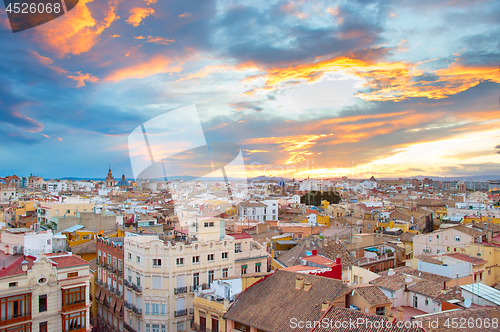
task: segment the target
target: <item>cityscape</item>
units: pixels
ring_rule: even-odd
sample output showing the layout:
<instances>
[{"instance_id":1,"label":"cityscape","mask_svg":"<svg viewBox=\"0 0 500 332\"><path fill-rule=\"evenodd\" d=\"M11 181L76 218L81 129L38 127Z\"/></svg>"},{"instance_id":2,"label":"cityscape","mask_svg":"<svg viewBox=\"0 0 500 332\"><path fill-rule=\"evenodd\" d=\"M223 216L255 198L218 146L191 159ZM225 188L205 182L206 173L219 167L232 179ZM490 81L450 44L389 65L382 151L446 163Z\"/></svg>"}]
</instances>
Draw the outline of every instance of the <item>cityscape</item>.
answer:
<instances>
[{"instance_id":1,"label":"cityscape","mask_svg":"<svg viewBox=\"0 0 500 332\"><path fill-rule=\"evenodd\" d=\"M500 331L500 0L398 0L251 0L5 0L0 11L0 332L459 332Z\"/></svg>"}]
</instances>

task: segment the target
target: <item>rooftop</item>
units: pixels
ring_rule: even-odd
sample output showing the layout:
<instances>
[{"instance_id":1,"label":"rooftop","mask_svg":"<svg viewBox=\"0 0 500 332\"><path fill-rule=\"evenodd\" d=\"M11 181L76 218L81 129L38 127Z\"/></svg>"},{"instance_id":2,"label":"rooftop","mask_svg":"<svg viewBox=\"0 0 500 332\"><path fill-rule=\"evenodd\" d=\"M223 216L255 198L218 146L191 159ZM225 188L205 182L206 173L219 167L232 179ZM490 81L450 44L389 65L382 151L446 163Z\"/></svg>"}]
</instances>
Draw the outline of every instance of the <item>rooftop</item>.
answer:
<instances>
[{"instance_id":1,"label":"rooftop","mask_svg":"<svg viewBox=\"0 0 500 332\"><path fill-rule=\"evenodd\" d=\"M488 301L495 303L497 306L500 305L500 290L491 287L481 283L473 283L475 284L462 285L461 288L471 293Z\"/></svg>"}]
</instances>

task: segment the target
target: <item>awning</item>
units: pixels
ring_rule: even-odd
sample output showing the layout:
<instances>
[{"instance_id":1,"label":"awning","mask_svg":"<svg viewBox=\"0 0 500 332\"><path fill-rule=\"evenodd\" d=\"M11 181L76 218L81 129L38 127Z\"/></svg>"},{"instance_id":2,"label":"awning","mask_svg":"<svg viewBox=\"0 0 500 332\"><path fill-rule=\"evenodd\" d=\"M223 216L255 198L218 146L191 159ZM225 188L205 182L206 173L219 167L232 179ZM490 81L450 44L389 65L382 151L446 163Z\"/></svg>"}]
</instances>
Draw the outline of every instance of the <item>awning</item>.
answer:
<instances>
[{"instance_id":1,"label":"awning","mask_svg":"<svg viewBox=\"0 0 500 332\"><path fill-rule=\"evenodd\" d=\"M106 292L103 290L100 295L100 301L101 303L104 302L105 296L106 296Z\"/></svg>"},{"instance_id":2,"label":"awning","mask_svg":"<svg viewBox=\"0 0 500 332\"><path fill-rule=\"evenodd\" d=\"M118 299L114 296L112 296L111 303L111 308L110 306L111 311L114 311L115 303L116 305L116 299Z\"/></svg>"},{"instance_id":3,"label":"awning","mask_svg":"<svg viewBox=\"0 0 500 332\"><path fill-rule=\"evenodd\" d=\"M247 268L247 265L242 265L241 268Z\"/></svg>"},{"instance_id":4,"label":"awning","mask_svg":"<svg viewBox=\"0 0 500 332\"><path fill-rule=\"evenodd\" d=\"M101 291L101 288L99 287L97 287L97 289L96 293L94 297L94 299L97 299L95 300L99 299Z\"/></svg>"},{"instance_id":5,"label":"awning","mask_svg":"<svg viewBox=\"0 0 500 332\"><path fill-rule=\"evenodd\" d=\"M259 262L254 265L256 266L261 266L261 263Z\"/></svg>"},{"instance_id":6,"label":"awning","mask_svg":"<svg viewBox=\"0 0 500 332\"><path fill-rule=\"evenodd\" d=\"M119 315L121 310L122 310L123 306L123 301L121 299L117 298L116 301L115 314L118 315Z\"/></svg>"}]
</instances>

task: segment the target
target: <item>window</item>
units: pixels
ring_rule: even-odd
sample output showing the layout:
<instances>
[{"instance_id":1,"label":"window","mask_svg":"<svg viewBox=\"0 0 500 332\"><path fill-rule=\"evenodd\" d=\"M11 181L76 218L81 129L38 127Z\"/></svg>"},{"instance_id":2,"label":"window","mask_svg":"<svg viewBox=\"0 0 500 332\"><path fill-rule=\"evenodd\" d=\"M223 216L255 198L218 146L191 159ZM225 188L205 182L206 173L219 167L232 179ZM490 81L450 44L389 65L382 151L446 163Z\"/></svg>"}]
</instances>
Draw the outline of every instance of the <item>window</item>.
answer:
<instances>
[{"instance_id":1,"label":"window","mask_svg":"<svg viewBox=\"0 0 500 332\"><path fill-rule=\"evenodd\" d=\"M145 314L148 315L150 314L150 303L146 303L145 306Z\"/></svg>"},{"instance_id":2,"label":"window","mask_svg":"<svg viewBox=\"0 0 500 332\"><path fill-rule=\"evenodd\" d=\"M166 304L162 303L161 306L161 315L164 315L162 316L166 315Z\"/></svg>"},{"instance_id":3,"label":"window","mask_svg":"<svg viewBox=\"0 0 500 332\"><path fill-rule=\"evenodd\" d=\"M161 267L161 259L153 259L153 266L159 267L160 265Z\"/></svg>"},{"instance_id":4,"label":"window","mask_svg":"<svg viewBox=\"0 0 500 332\"><path fill-rule=\"evenodd\" d=\"M63 315L63 331L66 332L78 330L86 327L85 322L86 324L86 311L80 311L82 312L78 312L66 315Z\"/></svg>"},{"instance_id":5,"label":"window","mask_svg":"<svg viewBox=\"0 0 500 332\"><path fill-rule=\"evenodd\" d=\"M261 272L261 263L259 262L260 263L256 263L255 266L255 272Z\"/></svg>"},{"instance_id":6,"label":"window","mask_svg":"<svg viewBox=\"0 0 500 332\"><path fill-rule=\"evenodd\" d=\"M377 307L376 310L376 315L379 315L384 316L385 314L385 307Z\"/></svg>"},{"instance_id":7,"label":"window","mask_svg":"<svg viewBox=\"0 0 500 332\"><path fill-rule=\"evenodd\" d=\"M47 295L45 294L39 296L39 312L43 312L47 311Z\"/></svg>"},{"instance_id":8,"label":"window","mask_svg":"<svg viewBox=\"0 0 500 332\"><path fill-rule=\"evenodd\" d=\"M214 254L208 254L207 256L207 260L210 261L214 261Z\"/></svg>"},{"instance_id":9,"label":"window","mask_svg":"<svg viewBox=\"0 0 500 332\"><path fill-rule=\"evenodd\" d=\"M235 252L237 253L241 252L241 243L235 243Z\"/></svg>"},{"instance_id":10,"label":"window","mask_svg":"<svg viewBox=\"0 0 500 332\"><path fill-rule=\"evenodd\" d=\"M55 210L55 215L59 215L59 210Z\"/></svg>"},{"instance_id":11,"label":"window","mask_svg":"<svg viewBox=\"0 0 500 332\"><path fill-rule=\"evenodd\" d=\"M429 242L433 241L432 240L432 236L429 236Z\"/></svg>"},{"instance_id":12,"label":"window","mask_svg":"<svg viewBox=\"0 0 500 332\"><path fill-rule=\"evenodd\" d=\"M150 329L150 324L146 324L146 332L151 332Z\"/></svg>"},{"instance_id":13,"label":"window","mask_svg":"<svg viewBox=\"0 0 500 332\"><path fill-rule=\"evenodd\" d=\"M354 276L354 284L358 284L358 276Z\"/></svg>"},{"instance_id":14,"label":"window","mask_svg":"<svg viewBox=\"0 0 500 332\"><path fill-rule=\"evenodd\" d=\"M222 271L222 276L223 278L227 278L228 276L228 268L223 268Z\"/></svg>"},{"instance_id":15,"label":"window","mask_svg":"<svg viewBox=\"0 0 500 332\"><path fill-rule=\"evenodd\" d=\"M195 263L199 263L199 260L200 256L193 256L192 258L192 262Z\"/></svg>"},{"instance_id":16,"label":"window","mask_svg":"<svg viewBox=\"0 0 500 332\"><path fill-rule=\"evenodd\" d=\"M427 298L425 300L425 305L428 306L429 304L429 302Z\"/></svg>"},{"instance_id":17,"label":"window","mask_svg":"<svg viewBox=\"0 0 500 332\"><path fill-rule=\"evenodd\" d=\"M39 323L39 332L48 332L47 325L47 321Z\"/></svg>"},{"instance_id":18,"label":"window","mask_svg":"<svg viewBox=\"0 0 500 332\"><path fill-rule=\"evenodd\" d=\"M17 287L18 283L16 282L10 282L9 284L9 288L16 287Z\"/></svg>"},{"instance_id":19,"label":"window","mask_svg":"<svg viewBox=\"0 0 500 332\"><path fill-rule=\"evenodd\" d=\"M128 260L131 260L132 258L132 254L130 253L128 253Z\"/></svg>"},{"instance_id":20,"label":"window","mask_svg":"<svg viewBox=\"0 0 500 332\"><path fill-rule=\"evenodd\" d=\"M152 306L152 315L159 315L159 304L157 303L153 303Z\"/></svg>"},{"instance_id":21,"label":"window","mask_svg":"<svg viewBox=\"0 0 500 332\"><path fill-rule=\"evenodd\" d=\"M228 252L223 252L222 255L222 259L227 259L228 257Z\"/></svg>"},{"instance_id":22,"label":"window","mask_svg":"<svg viewBox=\"0 0 500 332\"><path fill-rule=\"evenodd\" d=\"M247 265L242 265L241 268L241 274L243 275L247 274Z\"/></svg>"},{"instance_id":23,"label":"window","mask_svg":"<svg viewBox=\"0 0 500 332\"><path fill-rule=\"evenodd\" d=\"M140 276L138 273L136 276L136 285L140 287L141 285L141 281Z\"/></svg>"},{"instance_id":24,"label":"window","mask_svg":"<svg viewBox=\"0 0 500 332\"><path fill-rule=\"evenodd\" d=\"M455 237L455 241L458 242L460 242L460 236L456 235Z\"/></svg>"},{"instance_id":25,"label":"window","mask_svg":"<svg viewBox=\"0 0 500 332\"><path fill-rule=\"evenodd\" d=\"M140 264L140 256L137 256L136 260L138 264L139 262Z\"/></svg>"},{"instance_id":26,"label":"window","mask_svg":"<svg viewBox=\"0 0 500 332\"><path fill-rule=\"evenodd\" d=\"M152 276L152 289L161 289L161 276Z\"/></svg>"},{"instance_id":27,"label":"window","mask_svg":"<svg viewBox=\"0 0 500 332\"><path fill-rule=\"evenodd\" d=\"M199 273L194 273L193 276L193 287L196 288L199 286L200 282L200 280Z\"/></svg>"},{"instance_id":28,"label":"window","mask_svg":"<svg viewBox=\"0 0 500 332\"><path fill-rule=\"evenodd\" d=\"M178 322L177 325L177 331L185 331L184 326L184 322Z\"/></svg>"},{"instance_id":29,"label":"window","mask_svg":"<svg viewBox=\"0 0 500 332\"><path fill-rule=\"evenodd\" d=\"M67 273L67 278L78 277L78 272L70 272L72 273Z\"/></svg>"},{"instance_id":30,"label":"window","mask_svg":"<svg viewBox=\"0 0 500 332\"><path fill-rule=\"evenodd\" d=\"M120 259L118 262L118 269L119 271L123 271L123 261Z\"/></svg>"},{"instance_id":31,"label":"window","mask_svg":"<svg viewBox=\"0 0 500 332\"><path fill-rule=\"evenodd\" d=\"M0 299L0 306L1 310L0 314L2 322L10 317L13 318L18 318L28 316L31 312L31 294L25 294L11 297L5 297Z\"/></svg>"},{"instance_id":32,"label":"window","mask_svg":"<svg viewBox=\"0 0 500 332\"><path fill-rule=\"evenodd\" d=\"M179 265L184 265L184 258L177 258L176 260L176 264Z\"/></svg>"},{"instance_id":33,"label":"window","mask_svg":"<svg viewBox=\"0 0 500 332\"><path fill-rule=\"evenodd\" d=\"M214 270L210 270L208 273L208 283L210 286L213 281L214 279Z\"/></svg>"},{"instance_id":34,"label":"window","mask_svg":"<svg viewBox=\"0 0 500 332\"><path fill-rule=\"evenodd\" d=\"M77 287L69 289L64 289L62 290L63 300L63 306L68 306L81 303L85 303L86 300L85 295L85 291L86 287L84 286L80 286L82 287Z\"/></svg>"}]
</instances>

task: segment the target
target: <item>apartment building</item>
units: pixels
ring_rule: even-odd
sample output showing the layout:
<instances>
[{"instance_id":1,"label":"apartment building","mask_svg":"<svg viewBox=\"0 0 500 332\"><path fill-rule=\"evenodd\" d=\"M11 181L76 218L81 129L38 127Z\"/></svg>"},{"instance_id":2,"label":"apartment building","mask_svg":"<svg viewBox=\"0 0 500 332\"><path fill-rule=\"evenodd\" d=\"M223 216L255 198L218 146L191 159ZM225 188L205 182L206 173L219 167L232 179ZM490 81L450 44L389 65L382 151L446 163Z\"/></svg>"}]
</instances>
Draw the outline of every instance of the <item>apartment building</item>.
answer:
<instances>
[{"instance_id":1,"label":"apartment building","mask_svg":"<svg viewBox=\"0 0 500 332\"><path fill-rule=\"evenodd\" d=\"M0 331L25 332L46 332L50 331L77 332L91 331L92 327L89 323L89 310L91 303L89 299L89 285L90 275L88 262L71 253L43 254L36 256L10 255L0 252L0 257L5 268L0 271Z\"/></svg>"},{"instance_id":2,"label":"apartment building","mask_svg":"<svg viewBox=\"0 0 500 332\"><path fill-rule=\"evenodd\" d=\"M482 242L482 233L474 229L466 227L462 225L458 225L458 226L441 229L427 234L417 235L413 237L413 252L414 256L420 254L428 254L451 253L457 252L461 253L465 253L466 247L472 244Z\"/></svg>"},{"instance_id":3,"label":"apartment building","mask_svg":"<svg viewBox=\"0 0 500 332\"><path fill-rule=\"evenodd\" d=\"M124 311L123 295L124 293L124 279L123 275L124 267L124 254L123 237L115 237L109 238L103 237L99 237L96 244L97 256L97 274L95 300L97 303L97 317L96 332L119 331L124 331L123 323Z\"/></svg>"},{"instance_id":4,"label":"apartment building","mask_svg":"<svg viewBox=\"0 0 500 332\"><path fill-rule=\"evenodd\" d=\"M246 233L232 233L226 235L234 239L235 253L234 257L235 263L235 275L239 276L251 273L267 272L268 262L268 257L267 249L255 241L253 241L251 236Z\"/></svg>"},{"instance_id":5,"label":"apartment building","mask_svg":"<svg viewBox=\"0 0 500 332\"><path fill-rule=\"evenodd\" d=\"M216 279L235 275L234 260L235 250L234 239L220 234L218 239L211 238L213 225L209 222L200 221L197 238L187 241L164 241L157 235L146 235L128 234L124 240L124 246L125 256L124 261L125 309L124 326L125 330L133 332L150 332L185 331L189 330L191 320L194 313L192 302L195 294L199 288L208 289L210 284ZM208 239L203 235L206 228L208 233Z\"/></svg>"},{"instance_id":6,"label":"apartment building","mask_svg":"<svg viewBox=\"0 0 500 332\"><path fill-rule=\"evenodd\" d=\"M59 202L53 203L41 203L37 210L37 215L38 221L41 225L46 226L57 227L57 222L59 217L68 217L75 216L79 212L93 211L96 203L91 203L90 200L78 199L73 199L71 200L67 199L67 201L60 203Z\"/></svg>"}]
</instances>

